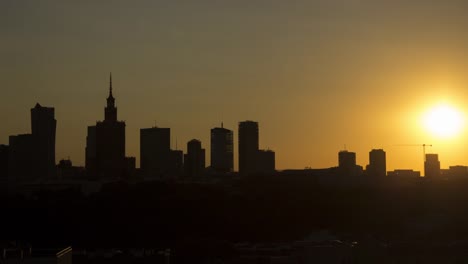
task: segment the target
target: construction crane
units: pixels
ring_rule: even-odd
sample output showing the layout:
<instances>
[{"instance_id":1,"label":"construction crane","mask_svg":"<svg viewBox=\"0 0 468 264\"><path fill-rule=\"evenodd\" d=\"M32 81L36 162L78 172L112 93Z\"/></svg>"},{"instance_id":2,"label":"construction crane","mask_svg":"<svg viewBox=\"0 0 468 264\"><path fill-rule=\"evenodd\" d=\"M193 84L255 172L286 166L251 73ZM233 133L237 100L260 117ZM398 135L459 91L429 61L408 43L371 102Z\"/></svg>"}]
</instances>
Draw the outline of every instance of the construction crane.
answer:
<instances>
[{"instance_id":1,"label":"construction crane","mask_svg":"<svg viewBox=\"0 0 468 264\"><path fill-rule=\"evenodd\" d=\"M426 147L432 147L432 144L400 144L395 146L407 146L422 147L423 149L423 160L425 163L426 159Z\"/></svg>"}]
</instances>

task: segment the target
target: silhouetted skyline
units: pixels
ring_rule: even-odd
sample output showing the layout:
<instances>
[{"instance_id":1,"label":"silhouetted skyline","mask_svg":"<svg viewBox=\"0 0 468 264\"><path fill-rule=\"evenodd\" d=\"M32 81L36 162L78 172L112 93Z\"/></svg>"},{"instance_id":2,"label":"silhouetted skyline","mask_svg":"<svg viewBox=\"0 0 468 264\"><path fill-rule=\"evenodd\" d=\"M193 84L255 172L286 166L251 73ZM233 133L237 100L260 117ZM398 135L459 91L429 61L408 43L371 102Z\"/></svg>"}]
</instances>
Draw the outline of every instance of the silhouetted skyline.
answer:
<instances>
[{"instance_id":1,"label":"silhouetted skyline","mask_svg":"<svg viewBox=\"0 0 468 264\"><path fill-rule=\"evenodd\" d=\"M261 147L276 150L276 168L330 167L336 165L336 152L345 144L356 153L357 164L366 165L369 150L381 148L387 152L388 169L411 168L424 171L420 149L394 146L398 144L434 144L428 151L440 154L441 167L468 163L468 135L466 131L451 139L440 139L430 134L420 123L420 113L440 101L448 101L466 113L468 59L465 50L468 45L466 34L468 4L464 1L324 1L256 1L252 2L174 1L167 3L145 0L136 3L117 0L112 3L45 1L4 1L0 3L1 59L0 98L0 144L8 144L8 136L29 132L28 111L36 102L55 107L58 122L56 160L70 157L76 165L84 165L87 127L102 119L100 115L107 92L107 72L114 72L114 96L118 97L119 119L126 122L126 154L137 158L139 164L139 129L153 125L171 128L173 150L177 137L181 149L185 151L185 143L194 138L200 139L208 150L209 130L222 122L237 135L237 122L244 120L254 120L261 123L262 131ZM239 168L236 157L234 168ZM238 153L236 143L233 152Z\"/></svg>"}]
</instances>

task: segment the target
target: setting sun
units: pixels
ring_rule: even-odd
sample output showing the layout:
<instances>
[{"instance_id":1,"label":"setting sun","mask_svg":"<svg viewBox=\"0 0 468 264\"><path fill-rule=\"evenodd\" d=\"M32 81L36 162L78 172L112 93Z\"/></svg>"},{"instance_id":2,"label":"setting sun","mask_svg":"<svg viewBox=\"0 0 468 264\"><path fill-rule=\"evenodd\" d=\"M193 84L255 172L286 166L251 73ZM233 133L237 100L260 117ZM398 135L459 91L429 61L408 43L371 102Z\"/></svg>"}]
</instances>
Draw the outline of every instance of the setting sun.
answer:
<instances>
[{"instance_id":1,"label":"setting sun","mask_svg":"<svg viewBox=\"0 0 468 264\"><path fill-rule=\"evenodd\" d=\"M462 113L455 108L451 106L447 105L439 105L432 108L425 114L423 122L425 127L429 132L438 137L443 138L449 138L455 136L461 132L463 125L463 118Z\"/></svg>"}]
</instances>

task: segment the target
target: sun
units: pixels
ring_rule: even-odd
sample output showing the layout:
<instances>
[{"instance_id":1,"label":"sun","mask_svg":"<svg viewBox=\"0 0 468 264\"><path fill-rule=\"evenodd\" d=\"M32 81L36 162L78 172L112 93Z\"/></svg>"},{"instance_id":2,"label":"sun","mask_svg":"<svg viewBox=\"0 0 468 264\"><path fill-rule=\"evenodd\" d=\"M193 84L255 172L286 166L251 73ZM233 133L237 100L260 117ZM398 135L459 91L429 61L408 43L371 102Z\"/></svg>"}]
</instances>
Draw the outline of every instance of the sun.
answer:
<instances>
[{"instance_id":1,"label":"sun","mask_svg":"<svg viewBox=\"0 0 468 264\"><path fill-rule=\"evenodd\" d=\"M423 119L424 125L427 130L434 135L441 138L451 138L455 136L460 133L463 127L464 123L463 117L462 113L455 108L449 105L441 104L430 109L425 115Z\"/></svg>"}]
</instances>

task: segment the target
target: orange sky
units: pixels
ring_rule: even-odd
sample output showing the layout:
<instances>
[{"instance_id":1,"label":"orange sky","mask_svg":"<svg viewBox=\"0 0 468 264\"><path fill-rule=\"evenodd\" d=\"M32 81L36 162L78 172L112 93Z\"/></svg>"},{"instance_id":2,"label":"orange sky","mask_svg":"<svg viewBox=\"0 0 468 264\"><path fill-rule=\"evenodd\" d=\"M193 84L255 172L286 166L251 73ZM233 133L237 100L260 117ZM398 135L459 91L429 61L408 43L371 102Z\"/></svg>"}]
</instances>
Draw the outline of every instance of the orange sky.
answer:
<instances>
[{"instance_id":1,"label":"orange sky","mask_svg":"<svg viewBox=\"0 0 468 264\"><path fill-rule=\"evenodd\" d=\"M116 1L43 1L1 1L0 6L0 90L0 119L3 123L0 130L0 144L8 144L8 135L30 132L29 110L36 102L56 108L57 130L57 159L70 157L75 164L83 165L87 126L103 119L109 72L113 71L114 91L120 119L127 122L127 156L139 156L139 129L153 126L170 127L173 139L184 151L186 142L193 138L200 139L204 147L209 149L209 129L222 123L235 131L237 169L237 123L248 119L260 122L260 147L275 150L277 168L331 167L337 165L337 153L346 145L348 150L357 152L358 163L364 167L368 162L368 152L373 148L384 148L387 153L388 169L403 168L422 169L422 148L395 146L401 144L434 144L428 151L439 153L442 167L468 163L468 132L465 128L457 138L441 140L429 134L421 124L421 114L432 106L444 100L466 114L468 98L468 41L466 33L468 4L463 1L235 1L228 3L217 1Z\"/></svg>"}]
</instances>

